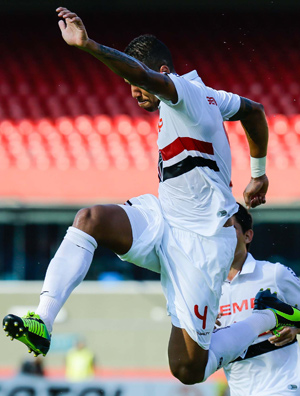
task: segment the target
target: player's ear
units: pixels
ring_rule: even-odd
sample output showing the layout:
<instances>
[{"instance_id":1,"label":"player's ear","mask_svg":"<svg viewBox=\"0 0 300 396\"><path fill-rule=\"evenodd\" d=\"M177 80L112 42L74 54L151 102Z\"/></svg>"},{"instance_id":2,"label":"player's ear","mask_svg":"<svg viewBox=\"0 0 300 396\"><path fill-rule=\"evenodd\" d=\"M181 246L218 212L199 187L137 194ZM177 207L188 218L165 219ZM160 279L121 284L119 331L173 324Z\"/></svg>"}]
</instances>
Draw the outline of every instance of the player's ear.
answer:
<instances>
[{"instance_id":1,"label":"player's ear","mask_svg":"<svg viewBox=\"0 0 300 396\"><path fill-rule=\"evenodd\" d=\"M246 244L251 243L252 240L254 235L254 231L251 229L250 229L246 231L244 235L245 239L245 242Z\"/></svg>"},{"instance_id":2,"label":"player's ear","mask_svg":"<svg viewBox=\"0 0 300 396\"><path fill-rule=\"evenodd\" d=\"M159 72L162 73L170 73L170 70L168 66L166 65L162 65L160 68Z\"/></svg>"}]
</instances>

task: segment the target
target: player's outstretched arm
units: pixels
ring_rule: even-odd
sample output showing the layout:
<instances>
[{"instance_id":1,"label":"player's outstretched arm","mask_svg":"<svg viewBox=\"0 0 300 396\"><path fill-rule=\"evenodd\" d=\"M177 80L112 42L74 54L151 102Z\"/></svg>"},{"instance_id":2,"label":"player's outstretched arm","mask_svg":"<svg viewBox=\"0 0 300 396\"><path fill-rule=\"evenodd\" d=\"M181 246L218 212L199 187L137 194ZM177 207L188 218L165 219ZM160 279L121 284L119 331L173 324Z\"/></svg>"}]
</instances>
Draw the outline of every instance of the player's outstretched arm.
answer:
<instances>
[{"instance_id":1,"label":"player's outstretched arm","mask_svg":"<svg viewBox=\"0 0 300 396\"><path fill-rule=\"evenodd\" d=\"M266 202L266 195L269 183L266 175L265 174L265 159L267 154L268 138L268 126L263 106L260 104L245 98L241 98L241 103L239 111L229 120L232 121L240 121L245 131L250 150L251 162L251 179L244 192L244 199L248 208L253 208Z\"/></svg>"},{"instance_id":2,"label":"player's outstretched arm","mask_svg":"<svg viewBox=\"0 0 300 396\"><path fill-rule=\"evenodd\" d=\"M59 27L61 31L63 39L70 45L81 49L89 53L106 65L115 73L122 77L131 84L146 90L147 92L159 95L168 100L175 102L177 101L177 91L171 79L165 74L156 72L150 69L144 64L120 51L105 46L97 43L89 38L82 20L74 13L63 7L59 7L56 11L61 19L59 22Z\"/></svg>"}]
</instances>

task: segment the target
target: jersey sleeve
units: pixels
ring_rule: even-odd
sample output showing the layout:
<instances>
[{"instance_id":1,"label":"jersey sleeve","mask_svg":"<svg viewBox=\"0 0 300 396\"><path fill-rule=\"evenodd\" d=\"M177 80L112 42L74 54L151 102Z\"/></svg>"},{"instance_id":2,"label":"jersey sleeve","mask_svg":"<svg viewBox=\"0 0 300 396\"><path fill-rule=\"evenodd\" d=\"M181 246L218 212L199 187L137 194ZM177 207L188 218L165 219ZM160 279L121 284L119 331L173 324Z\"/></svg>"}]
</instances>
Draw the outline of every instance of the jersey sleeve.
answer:
<instances>
[{"instance_id":1,"label":"jersey sleeve","mask_svg":"<svg viewBox=\"0 0 300 396\"><path fill-rule=\"evenodd\" d=\"M181 76L174 74L167 74L173 82L175 86L177 93L178 99L176 103L172 103L172 101L168 100L157 95L158 100L159 99L169 107L172 108L181 114L182 119L189 124L194 124L198 122L202 115L204 110L203 103L204 91L197 85Z\"/></svg>"},{"instance_id":2,"label":"jersey sleeve","mask_svg":"<svg viewBox=\"0 0 300 396\"><path fill-rule=\"evenodd\" d=\"M183 101L185 94L185 87L186 81L181 77L175 74L168 74L169 78L171 79L175 86L177 93L178 99L176 103L173 103L173 102L162 97L158 95L156 95L157 98L169 106L173 107L177 106Z\"/></svg>"},{"instance_id":3,"label":"jersey sleeve","mask_svg":"<svg viewBox=\"0 0 300 396\"><path fill-rule=\"evenodd\" d=\"M300 307L300 281L298 277L292 269L281 264L277 263L276 273L275 278L277 286L278 293L278 297L286 302L294 307L296 304Z\"/></svg>"},{"instance_id":4,"label":"jersey sleeve","mask_svg":"<svg viewBox=\"0 0 300 396\"><path fill-rule=\"evenodd\" d=\"M224 121L226 121L230 119L233 115L235 115L240 108L241 99L239 95L224 91L225 90L217 90L207 87L207 89L211 92L210 96L214 97L217 103Z\"/></svg>"}]
</instances>

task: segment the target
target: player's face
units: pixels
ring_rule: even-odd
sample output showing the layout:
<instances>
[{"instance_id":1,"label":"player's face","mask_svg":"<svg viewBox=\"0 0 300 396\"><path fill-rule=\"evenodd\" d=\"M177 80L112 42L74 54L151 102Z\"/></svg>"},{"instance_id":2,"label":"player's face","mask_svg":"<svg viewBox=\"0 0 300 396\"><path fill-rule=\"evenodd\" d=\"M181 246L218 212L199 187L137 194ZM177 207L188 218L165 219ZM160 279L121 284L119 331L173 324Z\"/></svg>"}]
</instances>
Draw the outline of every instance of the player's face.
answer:
<instances>
[{"instance_id":1,"label":"player's face","mask_svg":"<svg viewBox=\"0 0 300 396\"><path fill-rule=\"evenodd\" d=\"M131 85L131 93L133 98L137 100L139 106L144 109L150 112L156 111L158 109L159 101L155 95L149 93L141 88Z\"/></svg>"},{"instance_id":2,"label":"player's face","mask_svg":"<svg viewBox=\"0 0 300 396\"><path fill-rule=\"evenodd\" d=\"M236 253L240 252L244 252L246 249L245 239L241 225L236 221L235 217L233 217L233 223L235 230L236 228L237 240Z\"/></svg>"},{"instance_id":3,"label":"player's face","mask_svg":"<svg viewBox=\"0 0 300 396\"><path fill-rule=\"evenodd\" d=\"M244 233L241 226L236 219L234 215L233 217L233 225L236 230L237 238L237 244L235 252L235 259L239 257L243 257L247 253L247 249L246 245L252 241L253 235L253 230L249 230Z\"/></svg>"}]
</instances>

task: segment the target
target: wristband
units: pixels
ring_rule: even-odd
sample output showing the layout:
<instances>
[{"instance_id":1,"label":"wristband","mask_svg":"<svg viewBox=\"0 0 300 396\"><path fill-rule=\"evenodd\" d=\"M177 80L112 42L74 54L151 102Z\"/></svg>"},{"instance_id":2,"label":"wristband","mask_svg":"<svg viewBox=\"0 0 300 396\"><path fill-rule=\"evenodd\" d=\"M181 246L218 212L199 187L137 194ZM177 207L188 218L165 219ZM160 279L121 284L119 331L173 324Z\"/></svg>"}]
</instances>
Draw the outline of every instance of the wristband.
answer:
<instances>
[{"instance_id":1,"label":"wristband","mask_svg":"<svg viewBox=\"0 0 300 396\"><path fill-rule=\"evenodd\" d=\"M261 158L255 158L250 156L251 178L257 178L265 174L266 172L266 156Z\"/></svg>"}]
</instances>

